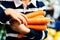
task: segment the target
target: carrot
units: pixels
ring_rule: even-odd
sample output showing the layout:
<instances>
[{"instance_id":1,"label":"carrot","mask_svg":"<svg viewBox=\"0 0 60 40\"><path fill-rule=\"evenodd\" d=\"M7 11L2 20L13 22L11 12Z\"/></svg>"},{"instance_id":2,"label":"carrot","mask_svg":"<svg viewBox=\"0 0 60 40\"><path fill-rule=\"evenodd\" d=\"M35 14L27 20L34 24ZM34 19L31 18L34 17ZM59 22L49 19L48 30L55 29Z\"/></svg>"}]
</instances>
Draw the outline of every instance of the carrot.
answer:
<instances>
[{"instance_id":1,"label":"carrot","mask_svg":"<svg viewBox=\"0 0 60 40\"><path fill-rule=\"evenodd\" d=\"M22 38L24 35L25 34L18 34L18 38Z\"/></svg>"},{"instance_id":2,"label":"carrot","mask_svg":"<svg viewBox=\"0 0 60 40\"><path fill-rule=\"evenodd\" d=\"M46 30L46 25L27 25L27 27L32 29L41 31L42 30Z\"/></svg>"},{"instance_id":3,"label":"carrot","mask_svg":"<svg viewBox=\"0 0 60 40\"><path fill-rule=\"evenodd\" d=\"M31 13L26 14L27 17L30 18L34 17L38 15L44 15L44 11L43 10L39 10Z\"/></svg>"},{"instance_id":4,"label":"carrot","mask_svg":"<svg viewBox=\"0 0 60 40\"><path fill-rule=\"evenodd\" d=\"M44 17L44 11L43 10L39 10L28 14L25 15L28 17L28 25L25 27L29 28L40 31L42 30L46 30L46 24L51 21L49 20L51 19ZM22 38L24 35L25 34L18 34L18 38ZM30 19L29 20L29 18L30 18ZM11 19L11 21L12 21L12 20Z\"/></svg>"},{"instance_id":5,"label":"carrot","mask_svg":"<svg viewBox=\"0 0 60 40\"><path fill-rule=\"evenodd\" d=\"M46 25L49 21L50 23L50 19L48 18L44 18L46 17L42 18L36 18L28 19L28 24L32 24L30 25L34 24L35 25L40 24L41 25L45 24Z\"/></svg>"},{"instance_id":6,"label":"carrot","mask_svg":"<svg viewBox=\"0 0 60 40\"><path fill-rule=\"evenodd\" d=\"M39 15L37 16L31 18L43 18L45 16L41 15Z\"/></svg>"}]
</instances>

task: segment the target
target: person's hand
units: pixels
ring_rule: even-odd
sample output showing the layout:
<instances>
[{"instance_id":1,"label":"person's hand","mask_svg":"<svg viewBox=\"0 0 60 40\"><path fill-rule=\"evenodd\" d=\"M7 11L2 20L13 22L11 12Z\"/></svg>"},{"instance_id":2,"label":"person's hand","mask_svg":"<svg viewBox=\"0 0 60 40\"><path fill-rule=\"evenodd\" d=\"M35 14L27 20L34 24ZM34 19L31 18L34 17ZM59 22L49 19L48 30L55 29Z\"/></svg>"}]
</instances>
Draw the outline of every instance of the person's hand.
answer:
<instances>
[{"instance_id":1,"label":"person's hand","mask_svg":"<svg viewBox=\"0 0 60 40\"><path fill-rule=\"evenodd\" d=\"M10 25L12 29L13 30L20 33L25 34L29 33L30 31L30 29L25 26L27 25L22 24L18 24L18 22L16 20L12 19L10 21Z\"/></svg>"},{"instance_id":2,"label":"person's hand","mask_svg":"<svg viewBox=\"0 0 60 40\"><path fill-rule=\"evenodd\" d=\"M8 7L5 11L5 14L8 15L18 22L19 22L19 24L23 23L23 24L27 25L27 18L24 14L20 13L13 9L9 8Z\"/></svg>"}]
</instances>

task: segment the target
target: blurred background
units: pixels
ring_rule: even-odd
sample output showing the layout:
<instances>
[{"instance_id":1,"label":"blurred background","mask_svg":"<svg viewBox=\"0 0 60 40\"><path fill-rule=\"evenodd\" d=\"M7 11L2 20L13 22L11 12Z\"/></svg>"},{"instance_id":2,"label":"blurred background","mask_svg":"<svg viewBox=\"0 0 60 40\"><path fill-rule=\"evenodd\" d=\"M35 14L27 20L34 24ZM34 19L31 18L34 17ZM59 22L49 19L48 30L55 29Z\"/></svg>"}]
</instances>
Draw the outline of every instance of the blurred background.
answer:
<instances>
[{"instance_id":1,"label":"blurred background","mask_svg":"<svg viewBox=\"0 0 60 40\"><path fill-rule=\"evenodd\" d=\"M44 2L45 5L44 10L46 10L46 12L45 16L50 18L51 20L51 22L47 24L48 32L48 37L44 40L60 40L60 0L42 0L40 1ZM0 0L1 1L13 1L11 0Z\"/></svg>"}]
</instances>

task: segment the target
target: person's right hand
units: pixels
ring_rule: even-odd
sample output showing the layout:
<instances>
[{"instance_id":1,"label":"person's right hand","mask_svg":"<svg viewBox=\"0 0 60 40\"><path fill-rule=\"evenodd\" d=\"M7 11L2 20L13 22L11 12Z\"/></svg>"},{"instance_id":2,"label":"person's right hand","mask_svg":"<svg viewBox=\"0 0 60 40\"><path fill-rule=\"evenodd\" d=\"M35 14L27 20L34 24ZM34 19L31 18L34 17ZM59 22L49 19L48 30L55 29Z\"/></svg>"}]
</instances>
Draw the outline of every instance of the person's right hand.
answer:
<instances>
[{"instance_id":1,"label":"person's right hand","mask_svg":"<svg viewBox=\"0 0 60 40\"><path fill-rule=\"evenodd\" d=\"M10 19L9 23L10 21L10 25L11 29L17 32L24 34L26 34L30 32L30 30L27 26L26 28L26 24L25 26L22 22L22 24L18 24L18 22L16 20L12 19Z\"/></svg>"},{"instance_id":2,"label":"person's right hand","mask_svg":"<svg viewBox=\"0 0 60 40\"><path fill-rule=\"evenodd\" d=\"M5 11L5 14L8 15L19 22L19 24L23 23L23 24L27 25L27 18L24 14L20 13L13 9L9 8L8 7Z\"/></svg>"}]
</instances>

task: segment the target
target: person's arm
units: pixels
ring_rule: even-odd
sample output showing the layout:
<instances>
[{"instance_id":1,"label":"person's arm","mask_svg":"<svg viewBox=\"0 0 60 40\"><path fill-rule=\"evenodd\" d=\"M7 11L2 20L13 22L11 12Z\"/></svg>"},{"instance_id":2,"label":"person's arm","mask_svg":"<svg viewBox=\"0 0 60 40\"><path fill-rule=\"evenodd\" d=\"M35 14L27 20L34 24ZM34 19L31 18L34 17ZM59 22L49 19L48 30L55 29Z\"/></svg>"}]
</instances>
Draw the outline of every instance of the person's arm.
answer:
<instances>
[{"instance_id":1,"label":"person's arm","mask_svg":"<svg viewBox=\"0 0 60 40\"><path fill-rule=\"evenodd\" d=\"M0 21L4 23L10 19L11 18L16 19L14 20L18 20L16 21L19 22L20 25L21 21L26 25L27 25L27 19L25 15L14 10L15 9L8 8L4 10L0 7Z\"/></svg>"},{"instance_id":2,"label":"person's arm","mask_svg":"<svg viewBox=\"0 0 60 40\"><path fill-rule=\"evenodd\" d=\"M19 22L20 25L22 21L23 23L23 24L27 25L27 18L24 14L20 13L15 10L11 8L6 8L8 9L4 9L6 10L4 11L7 16L9 16L14 19L18 22Z\"/></svg>"},{"instance_id":3,"label":"person's arm","mask_svg":"<svg viewBox=\"0 0 60 40\"><path fill-rule=\"evenodd\" d=\"M5 23L7 22L5 21L7 21L11 18L5 14L3 9L0 7L0 22Z\"/></svg>"}]
</instances>

